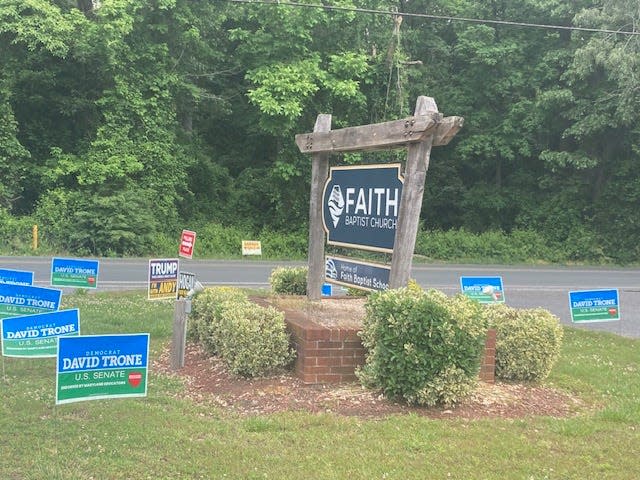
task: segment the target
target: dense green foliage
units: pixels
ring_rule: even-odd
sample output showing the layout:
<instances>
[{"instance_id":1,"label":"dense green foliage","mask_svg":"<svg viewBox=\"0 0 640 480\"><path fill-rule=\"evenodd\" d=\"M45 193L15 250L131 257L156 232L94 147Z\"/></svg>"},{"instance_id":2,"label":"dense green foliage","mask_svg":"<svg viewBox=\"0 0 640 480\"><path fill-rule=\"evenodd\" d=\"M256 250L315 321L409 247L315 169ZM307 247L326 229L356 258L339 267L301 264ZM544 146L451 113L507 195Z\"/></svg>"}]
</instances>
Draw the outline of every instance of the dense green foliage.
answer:
<instances>
[{"instance_id":1,"label":"dense green foliage","mask_svg":"<svg viewBox=\"0 0 640 480\"><path fill-rule=\"evenodd\" d=\"M251 302L242 290L227 287L208 288L194 296L192 303L192 311L190 317L189 335L192 339L201 343L210 354L220 356L231 372L237 375L248 377L262 376L290 363L295 354L289 345L289 336L285 329L284 314L271 307L265 308Z\"/></svg>"},{"instance_id":2,"label":"dense green foliage","mask_svg":"<svg viewBox=\"0 0 640 480\"><path fill-rule=\"evenodd\" d=\"M269 279L271 290L276 294L299 295L306 295L307 291L307 283L308 267L278 267L271 272Z\"/></svg>"},{"instance_id":3,"label":"dense green foliage","mask_svg":"<svg viewBox=\"0 0 640 480\"><path fill-rule=\"evenodd\" d=\"M389 120L410 115L417 95L433 96L444 114L464 116L466 125L449 146L434 150L426 183L422 217L424 231L491 233L536 247L530 256L552 260L638 262L640 225L640 92L636 86L640 67L640 36L477 23L349 11L350 7L414 13L639 32L640 14L634 0L512 0L508 1L394 0L329 0L321 3L347 8L336 10L288 5L287 0L265 4L185 0L10 0L0 3L0 228L4 240L6 227L37 223L50 250L96 255L147 254L158 250L158 238L176 238L182 228L223 224L254 235L270 233L280 248L305 248L306 242L276 232L304 232L308 214L310 162L294 145L294 134L312 130L317 113L331 113L334 128ZM402 150L379 155L335 155L332 163L402 160ZM21 242L9 242L11 251L21 251Z\"/></svg>"},{"instance_id":4,"label":"dense green foliage","mask_svg":"<svg viewBox=\"0 0 640 480\"><path fill-rule=\"evenodd\" d=\"M411 404L431 406L456 404L471 392L477 378L486 331L480 304L461 295L449 299L444 293L433 290L426 292L419 288L405 288L371 294L366 305L367 313L361 334L362 342L367 350L366 363L357 373L364 385L381 390L388 397L401 399Z\"/></svg>"},{"instance_id":5,"label":"dense green foliage","mask_svg":"<svg viewBox=\"0 0 640 480\"><path fill-rule=\"evenodd\" d=\"M563 331L558 318L543 308L529 309L517 309L502 305L491 305L485 310L484 314L489 326L496 329L496 375L499 379L521 381L540 381L546 378L559 358L562 345Z\"/></svg>"}]
</instances>

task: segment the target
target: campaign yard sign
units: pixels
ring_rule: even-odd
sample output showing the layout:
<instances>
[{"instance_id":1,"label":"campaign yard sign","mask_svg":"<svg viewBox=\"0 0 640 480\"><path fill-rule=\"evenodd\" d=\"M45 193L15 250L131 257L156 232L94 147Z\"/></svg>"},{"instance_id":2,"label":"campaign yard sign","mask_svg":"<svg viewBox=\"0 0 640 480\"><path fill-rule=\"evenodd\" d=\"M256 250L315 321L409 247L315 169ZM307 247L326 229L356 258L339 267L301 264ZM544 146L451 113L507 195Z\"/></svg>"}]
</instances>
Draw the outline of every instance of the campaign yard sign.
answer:
<instances>
[{"instance_id":1,"label":"campaign yard sign","mask_svg":"<svg viewBox=\"0 0 640 480\"><path fill-rule=\"evenodd\" d=\"M478 301L483 304L500 303L504 303L505 299L502 278L498 276L494 277L470 276L460 276L461 290L463 294L470 298Z\"/></svg>"},{"instance_id":2,"label":"campaign yard sign","mask_svg":"<svg viewBox=\"0 0 640 480\"><path fill-rule=\"evenodd\" d=\"M385 265L359 261L341 257L327 256L325 259L325 280L329 282L345 286L368 291L379 291L388 289L390 272L390 267Z\"/></svg>"},{"instance_id":3,"label":"campaign yard sign","mask_svg":"<svg viewBox=\"0 0 640 480\"><path fill-rule=\"evenodd\" d=\"M30 285L22 285L4 284L0 283L0 318L43 313L55 311L59 309L61 294L60 290L34 286Z\"/></svg>"},{"instance_id":4,"label":"campaign yard sign","mask_svg":"<svg viewBox=\"0 0 640 480\"><path fill-rule=\"evenodd\" d=\"M241 245L242 249L242 255L257 255L262 256L261 241L251 240L243 240Z\"/></svg>"},{"instance_id":5,"label":"campaign yard sign","mask_svg":"<svg viewBox=\"0 0 640 480\"><path fill-rule=\"evenodd\" d=\"M196 237L196 232L187 230L183 230L181 235L181 239L179 249L179 256L185 258L192 259Z\"/></svg>"},{"instance_id":6,"label":"campaign yard sign","mask_svg":"<svg viewBox=\"0 0 640 480\"><path fill-rule=\"evenodd\" d=\"M149 259L148 296L148 300L165 299L176 299L178 291L179 269L179 259Z\"/></svg>"},{"instance_id":7,"label":"campaign yard sign","mask_svg":"<svg viewBox=\"0 0 640 480\"><path fill-rule=\"evenodd\" d=\"M79 315L79 309L70 309L53 312L23 316L8 317L1 320L2 342L2 355L9 357L28 357L32 358L53 357L57 356L57 338L63 336L76 336L80 334Z\"/></svg>"},{"instance_id":8,"label":"campaign yard sign","mask_svg":"<svg viewBox=\"0 0 640 480\"><path fill-rule=\"evenodd\" d=\"M613 321L620 320L620 314L619 295L617 289L600 289L602 290L580 291L573 291L569 292L569 298L571 317L573 323L582 323L604 321Z\"/></svg>"},{"instance_id":9,"label":"campaign yard sign","mask_svg":"<svg viewBox=\"0 0 640 480\"><path fill-rule=\"evenodd\" d=\"M10 284L17 285L32 285L34 276L33 272L17 270L9 269L0 269L0 283Z\"/></svg>"},{"instance_id":10,"label":"campaign yard sign","mask_svg":"<svg viewBox=\"0 0 640 480\"><path fill-rule=\"evenodd\" d=\"M331 167L329 176L324 187L322 216L323 226L327 236L327 243L331 245L392 253L394 245L403 184L400 164L381 164L377 165L346 166Z\"/></svg>"},{"instance_id":11,"label":"campaign yard sign","mask_svg":"<svg viewBox=\"0 0 640 480\"><path fill-rule=\"evenodd\" d=\"M184 272L179 272L179 281L176 299L187 298L190 291L194 291L196 284L196 276L194 273Z\"/></svg>"},{"instance_id":12,"label":"campaign yard sign","mask_svg":"<svg viewBox=\"0 0 640 480\"><path fill-rule=\"evenodd\" d=\"M56 381L56 404L62 404L81 401L112 398L145 397L147 392L149 333L142 334L97 335L70 337L59 337L58 341Z\"/></svg>"},{"instance_id":13,"label":"campaign yard sign","mask_svg":"<svg viewBox=\"0 0 640 480\"><path fill-rule=\"evenodd\" d=\"M97 288L99 261L95 260L70 259L64 258L53 258L51 265L51 285L55 286L83 288Z\"/></svg>"}]
</instances>

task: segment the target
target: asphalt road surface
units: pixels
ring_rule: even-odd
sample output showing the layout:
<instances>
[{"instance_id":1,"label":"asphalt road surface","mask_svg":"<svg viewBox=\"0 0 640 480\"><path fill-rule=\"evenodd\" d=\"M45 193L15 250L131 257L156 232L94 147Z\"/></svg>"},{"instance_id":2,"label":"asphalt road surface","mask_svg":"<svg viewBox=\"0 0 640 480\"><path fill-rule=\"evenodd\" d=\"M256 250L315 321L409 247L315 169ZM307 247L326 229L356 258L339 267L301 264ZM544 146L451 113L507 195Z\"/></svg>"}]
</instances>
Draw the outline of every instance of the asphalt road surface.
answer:
<instances>
[{"instance_id":1,"label":"asphalt road surface","mask_svg":"<svg viewBox=\"0 0 640 480\"><path fill-rule=\"evenodd\" d=\"M640 269L632 268L504 266L493 265L414 264L411 277L425 288L436 288L448 294L460 292L460 276L502 276L507 305L520 308L542 307L557 315L563 324L571 325L568 295L569 291L617 288L619 292L621 321L572 324L577 327L605 331L628 337L640 338ZM304 265L304 262L268 262L256 260L229 261L181 259L181 270L194 273L199 281L206 286L223 285L269 289L269 274L278 266ZM147 289L148 259L100 259L97 290ZM51 274L51 257L0 257L0 268L24 270L34 272L34 283L39 286L49 286Z\"/></svg>"}]
</instances>

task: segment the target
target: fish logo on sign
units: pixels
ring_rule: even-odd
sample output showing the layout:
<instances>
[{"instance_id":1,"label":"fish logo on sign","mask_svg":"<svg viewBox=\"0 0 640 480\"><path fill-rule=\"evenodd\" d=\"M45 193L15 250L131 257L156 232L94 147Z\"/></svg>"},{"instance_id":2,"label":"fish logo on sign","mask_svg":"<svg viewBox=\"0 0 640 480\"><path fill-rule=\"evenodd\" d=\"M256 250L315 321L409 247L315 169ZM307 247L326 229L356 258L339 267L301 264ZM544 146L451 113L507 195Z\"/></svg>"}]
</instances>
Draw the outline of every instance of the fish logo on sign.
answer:
<instances>
[{"instance_id":1,"label":"fish logo on sign","mask_svg":"<svg viewBox=\"0 0 640 480\"><path fill-rule=\"evenodd\" d=\"M338 278L338 274L337 269L333 260L329 258L326 259L325 268L325 276L330 279L334 279L334 280Z\"/></svg>"},{"instance_id":2,"label":"fish logo on sign","mask_svg":"<svg viewBox=\"0 0 640 480\"><path fill-rule=\"evenodd\" d=\"M334 185L329 198L328 205L334 228L338 225L340 219L344 211L345 203L342 193L340 185Z\"/></svg>"}]
</instances>

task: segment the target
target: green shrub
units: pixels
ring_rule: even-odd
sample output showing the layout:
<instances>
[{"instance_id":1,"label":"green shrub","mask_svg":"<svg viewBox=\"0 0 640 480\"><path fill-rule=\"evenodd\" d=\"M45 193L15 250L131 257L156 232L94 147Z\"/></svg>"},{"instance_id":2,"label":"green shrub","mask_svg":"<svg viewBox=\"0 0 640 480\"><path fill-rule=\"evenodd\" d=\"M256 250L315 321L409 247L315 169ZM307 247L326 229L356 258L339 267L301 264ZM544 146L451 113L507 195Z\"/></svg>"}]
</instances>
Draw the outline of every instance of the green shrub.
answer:
<instances>
[{"instance_id":1,"label":"green shrub","mask_svg":"<svg viewBox=\"0 0 640 480\"><path fill-rule=\"evenodd\" d=\"M415 250L416 254L439 260L458 260L514 262L528 262L534 260L556 260L554 251L549 246L549 241L544 236L537 232L525 230L515 230L508 234L501 231L489 231L481 233L474 233L461 229L453 229L445 231L420 231L417 236Z\"/></svg>"},{"instance_id":2,"label":"green shrub","mask_svg":"<svg viewBox=\"0 0 640 480\"><path fill-rule=\"evenodd\" d=\"M32 253L33 231L33 224L37 223L29 217L12 217L4 208L0 207L0 252L4 254L14 255L15 254L25 254Z\"/></svg>"},{"instance_id":3,"label":"green shrub","mask_svg":"<svg viewBox=\"0 0 640 480\"><path fill-rule=\"evenodd\" d=\"M262 240L262 246L263 252L267 253L270 258L290 259L306 259L307 255L308 241L308 231L289 231L285 233L276 231L269 229L263 229L259 236Z\"/></svg>"},{"instance_id":4,"label":"green shrub","mask_svg":"<svg viewBox=\"0 0 640 480\"><path fill-rule=\"evenodd\" d=\"M271 307L264 308L252 303L236 304L233 309L227 309L219 326L219 349L220 355L231 372L237 375L248 377L262 376L274 370L288 365L295 355L289 344L289 336L286 330L283 313Z\"/></svg>"},{"instance_id":5,"label":"green shrub","mask_svg":"<svg viewBox=\"0 0 640 480\"><path fill-rule=\"evenodd\" d=\"M381 389L385 396L403 399L410 404L431 406L436 404L451 405L456 403L469 393L476 382L486 331L481 305L461 295L449 299L444 293L433 290L427 292L414 288L399 289L373 293L366 302L367 313L361 334L362 342L367 350L366 364L356 373L365 386Z\"/></svg>"},{"instance_id":6,"label":"green shrub","mask_svg":"<svg viewBox=\"0 0 640 480\"><path fill-rule=\"evenodd\" d=\"M189 320L188 337L201 344L210 355L219 355L232 373L249 377L261 376L273 370L287 365L293 359L293 352L289 346L289 336L286 330L283 314L272 308L263 308L251 302L242 290L229 287L207 288L194 296Z\"/></svg>"},{"instance_id":7,"label":"green shrub","mask_svg":"<svg viewBox=\"0 0 640 480\"><path fill-rule=\"evenodd\" d=\"M278 267L272 271L269 279L272 291L277 294L300 295L307 295L307 281L308 267Z\"/></svg>"},{"instance_id":8,"label":"green shrub","mask_svg":"<svg viewBox=\"0 0 640 480\"><path fill-rule=\"evenodd\" d=\"M559 357L563 335L563 331L558 318L543 308L529 309L516 309L503 305L486 306L484 314L490 327L496 329L496 377L502 379L516 381L538 381L547 377Z\"/></svg>"},{"instance_id":9,"label":"green shrub","mask_svg":"<svg viewBox=\"0 0 640 480\"><path fill-rule=\"evenodd\" d=\"M370 295L371 291L367 290L363 290L358 288L351 287L347 287L346 295L352 297L366 297Z\"/></svg>"},{"instance_id":10,"label":"green shrub","mask_svg":"<svg viewBox=\"0 0 640 480\"><path fill-rule=\"evenodd\" d=\"M213 288L207 288L194 296L188 323L188 338L196 342L201 343L207 352L212 355L218 354L218 333L220 329L220 324L226 311L234 308L235 306L250 303L245 292L236 288L228 287L215 287Z\"/></svg>"}]
</instances>

